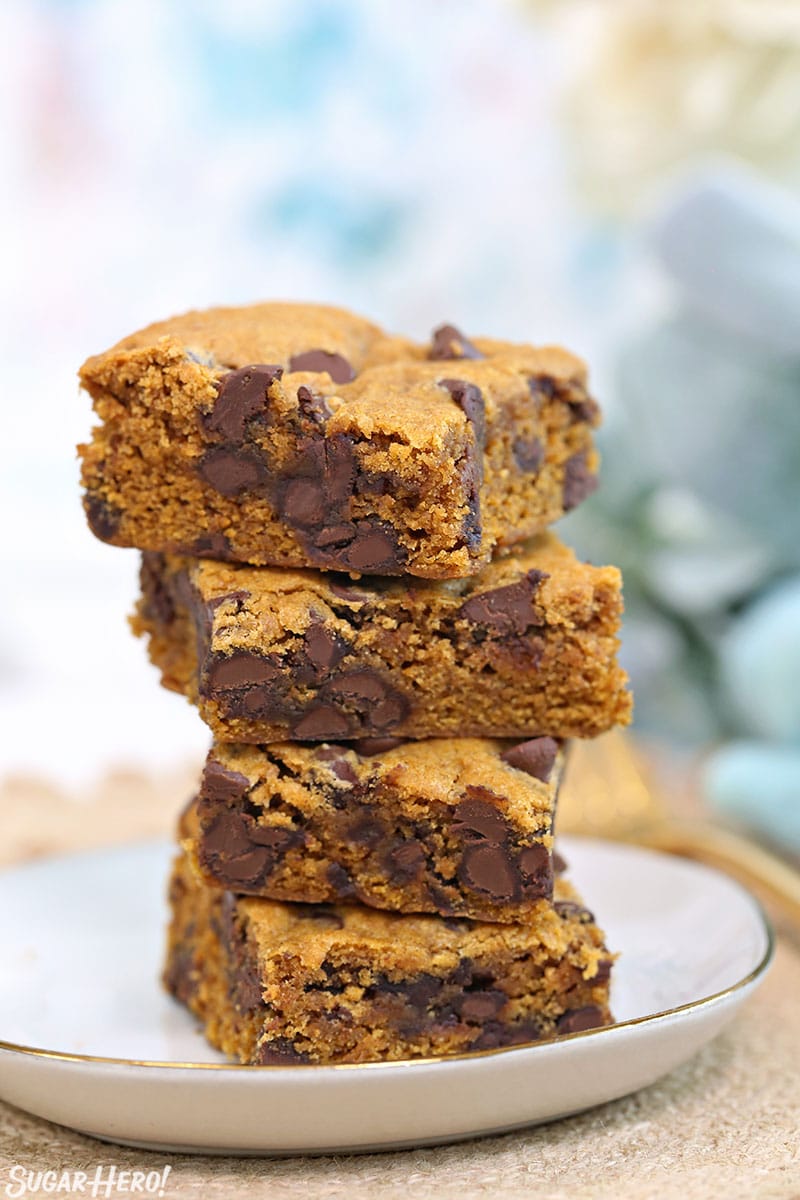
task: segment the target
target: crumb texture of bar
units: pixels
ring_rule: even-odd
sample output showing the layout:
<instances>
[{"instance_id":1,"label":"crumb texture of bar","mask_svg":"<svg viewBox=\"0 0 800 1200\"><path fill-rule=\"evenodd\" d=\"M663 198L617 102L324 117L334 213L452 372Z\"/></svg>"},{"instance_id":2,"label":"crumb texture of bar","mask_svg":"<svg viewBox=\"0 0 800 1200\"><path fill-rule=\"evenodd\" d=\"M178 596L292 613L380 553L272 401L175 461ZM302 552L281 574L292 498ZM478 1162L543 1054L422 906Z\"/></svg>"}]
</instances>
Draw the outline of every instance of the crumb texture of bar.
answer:
<instances>
[{"instance_id":1,"label":"crumb texture of bar","mask_svg":"<svg viewBox=\"0 0 800 1200\"><path fill-rule=\"evenodd\" d=\"M477 572L495 549L531 537L580 503L595 488L598 460L592 437L600 412L587 391L585 364L562 349L467 338L451 327L443 327L425 344L387 335L367 321L337 308L298 304L265 304L189 313L151 326L86 362L79 373L99 420L89 443L80 447L87 518L96 536L115 545L256 564L432 578L462 577Z\"/></svg>"},{"instance_id":2,"label":"crumb texture of bar","mask_svg":"<svg viewBox=\"0 0 800 1200\"><path fill-rule=\"evenodd\" d=\"M609 983L613 957L606 949L601 930L569 885L559 880L555 902L541 901L526 924L504 925L425 916L403 916L355 906L313 906L242 897L203 886L184 857L174 867L170 890L172 917L164 978L167 989L199 1018L209 1041L233 1059L248 1064L360 1063L444 1055L515 1045L610 1024Z\"/></svg>"},{"instance_id":3,"label":"crumb texture of bar","mask_svg":"<svg viewBox=\"0 0 800 1200\"><path fill-rule=\"evenodd\" d=\"M355 902L398 912L434 912L500 922L520 922L553 892L553 820L565 753L552 738L538 738L520 744L469 738L398 742L387 738L347 744L276 743L265 747L220 743L211 748L197 798L182 819L180 837L192 864L207 885L240 893L303 903Z\"/></svg>"},{"instance_id":4,"label":"crumb texture of bar","mask_svg":"<svg viewBox=\"0 0 800 1200\"><path fill-rule=\"evenodd\" d=\"M371 736L432 737L590 737L630 720L631 704L626 675L616 661L622 600L619 570L583 564L550 533L497 558L477 576L460 581L360 580L316 571L286 571L151 554L143 555L142 594L133 623L135 631L148 637L149 652L165 686L188 696L219 740L265 743L282 740L337 741Z\"/></svg>"}]
</instances>

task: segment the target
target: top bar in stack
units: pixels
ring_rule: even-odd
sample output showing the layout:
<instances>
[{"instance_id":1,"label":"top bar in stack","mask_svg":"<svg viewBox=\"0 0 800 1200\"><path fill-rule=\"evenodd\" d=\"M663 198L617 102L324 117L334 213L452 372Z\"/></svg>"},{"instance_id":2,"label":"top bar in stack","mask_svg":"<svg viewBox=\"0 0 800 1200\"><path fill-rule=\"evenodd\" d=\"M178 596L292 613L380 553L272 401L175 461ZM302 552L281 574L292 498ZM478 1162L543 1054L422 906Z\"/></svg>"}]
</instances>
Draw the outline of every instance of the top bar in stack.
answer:
<instances>
[{"instance_id":1,"label":"top bar in stack","mask_svg":"<svg viewBox=\"0 0 800 1200\"><path fill-rule=\"evenodd\" d=\"M89 445L81 447L86 512L95 535L116 545L247 563L441 579L472 575L488 562L494 549L530 538L582 501L594 489L597 461L591 434L599 412L587 392L585 365L564 350L465 337L450 325L437 329L428 345L386 335L371 323L337 308L274 303L190 313L149 327L85 363L80 375L101 421Z\"/></svg>"}]
</instances>

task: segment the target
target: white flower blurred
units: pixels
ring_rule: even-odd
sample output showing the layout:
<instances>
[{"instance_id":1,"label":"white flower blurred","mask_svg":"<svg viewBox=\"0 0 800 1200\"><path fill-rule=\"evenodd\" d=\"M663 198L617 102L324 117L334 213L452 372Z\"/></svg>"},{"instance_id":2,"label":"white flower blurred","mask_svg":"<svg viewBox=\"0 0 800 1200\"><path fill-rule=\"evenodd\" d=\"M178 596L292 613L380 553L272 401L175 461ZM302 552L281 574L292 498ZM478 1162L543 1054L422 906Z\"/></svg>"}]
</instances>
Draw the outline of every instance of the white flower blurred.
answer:
<instances>
[{"instance_id":1,"label":"white flower blurred","mask_svg":"<svg viewBox=\"0 0 800 1200\"><path fill-rule=\"evenodd\" d=\"M626 212L655 194L664 177L711 152L725 152L751 162L778 179L793 184L800 182L800 105L797 98L800 73L800 4L792 0L597 0L536 4L554 23L569 66L564 99L576 177L583 192L599 210Z\"/></svg>"}]
</instances>

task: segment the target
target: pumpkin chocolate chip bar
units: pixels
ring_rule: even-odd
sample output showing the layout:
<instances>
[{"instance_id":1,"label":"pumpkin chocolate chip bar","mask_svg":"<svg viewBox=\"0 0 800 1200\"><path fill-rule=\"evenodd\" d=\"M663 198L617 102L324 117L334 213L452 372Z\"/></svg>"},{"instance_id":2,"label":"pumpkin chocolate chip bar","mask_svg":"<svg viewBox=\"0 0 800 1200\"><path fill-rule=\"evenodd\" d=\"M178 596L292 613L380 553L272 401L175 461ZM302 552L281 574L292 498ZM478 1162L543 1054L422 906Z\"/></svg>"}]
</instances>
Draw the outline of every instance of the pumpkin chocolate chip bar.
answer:
<instances>
[{"instance_id":1,"label":"pumpkin chocolate chip bar","mask_svg":"<svg viewBox=\"0 0 800 1200\"><path fill-rule=\"evenodd\" d=\"M476 577L455 581L367 578L354 582L339 574L259 568L154 554L143 556L141 600L133 623L136 631L149 637L149 651L166 687L185 693L220 740L262 743L287 740L338 741L370 736L429 737L590 737L631 719L625 672L616 664L617 636L622 605L620 574L615 568L584 565L549 533L526 546L497 558Z\"/></svg>"},{"instance_id":2,"label":"pumpkin chocolate chip bar","mask_svg":"<svg viewBox=\"0 0 800 1200\"><path fill-rule=\"evenodd\" d=\"M600 929L568 884L558 881L554 902L542 899L524 924L504 925L434 916L401 915L358 906L290 904L209 888L198 879L184 856L175 863L170 890L172 912L165 977L166 987L200 1019L208 1041L234 1059L256 1065L355 1063L445 1055L515 1045L610 1024L609 980L613 958L606 949Z\"/></svg>"},{"instance_id":3,"label":"pumpkin chocolate chip bar","mask_svg":"<svg viewBox=\"0 0 800 1200\"><path fill-rule=\"evenodd\" d=\"M475 574L497 548L531 537L576 505L595 488L597 461L592 432L599 419L597 405L587 392L585 365L566 351L463 336L451 326L440 327L427 345L387 335L371 323L340 309L311 305L274 303L190 313L150 326L85 363L80 374L100 420L89 444L81 447L87 518L96 536L115 545L264 565L445 578Z\"/></svg>"},{"instance_id":4,"label":"pumpkin chocolate chip bar","mask_svg":"<svg viewBox=\"0 0 800 1200\"><path fill-rule=\"evenodd\" d=\"M209 754L198 795L181 820L180 839L197 872L209 886L280 900L300 902L354 902L401 912L435 912L497 922L520 922L534 911L539 900L553 896L553 822L565 751L551 738L539 738L520 743L464 738L402 742L389 738L334 744L275 743L265 746L217 743Z\"/></svg>"}]
</instances>

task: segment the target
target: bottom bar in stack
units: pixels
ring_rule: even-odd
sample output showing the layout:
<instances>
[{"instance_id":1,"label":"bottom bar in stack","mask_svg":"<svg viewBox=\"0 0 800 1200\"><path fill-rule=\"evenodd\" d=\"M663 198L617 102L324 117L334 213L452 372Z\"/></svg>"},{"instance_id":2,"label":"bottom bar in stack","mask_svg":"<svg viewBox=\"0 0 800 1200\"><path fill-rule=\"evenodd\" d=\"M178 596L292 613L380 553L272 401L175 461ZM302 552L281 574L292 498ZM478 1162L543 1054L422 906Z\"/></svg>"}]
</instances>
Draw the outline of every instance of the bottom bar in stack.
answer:
<instances>
[{"instance_id":1,"label":"bottom bar in stack","mask_svg":"<svg viewBox=\"0 0 800 1200\"><path fill-rule=\"evenodd\" d=\"M430 915L401 915L353 905L309 905L238 896L201 882L184 853L175 862L170 891L172 914L165 981L168 989L200 1018L210 1043L245 1064L307 1064L358 1063L446 1055L513 1045L610 1024L609 983L612 961L601 932L568 883L557 880L553 902L542 899L522 924L500 924Z\"/></svg>"}]
</instances>

